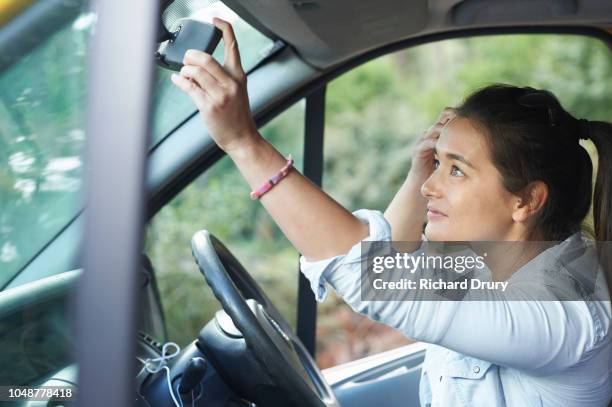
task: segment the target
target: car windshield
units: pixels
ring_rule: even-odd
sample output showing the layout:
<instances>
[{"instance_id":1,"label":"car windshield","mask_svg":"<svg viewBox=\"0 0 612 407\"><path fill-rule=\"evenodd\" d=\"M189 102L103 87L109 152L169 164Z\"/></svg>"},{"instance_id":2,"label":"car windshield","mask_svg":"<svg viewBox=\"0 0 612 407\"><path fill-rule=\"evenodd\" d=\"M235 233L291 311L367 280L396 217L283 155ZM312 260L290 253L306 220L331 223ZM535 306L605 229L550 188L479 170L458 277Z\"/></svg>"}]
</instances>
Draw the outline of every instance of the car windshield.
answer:
<instances>
[{"instance_id":1,"label":"car windshield","mask_svg":"<svg viewBox=\"0 0 612 407\"><path fill-rule=\"evenodd\" d=\"M4 287L56 236L73 220L83 205L84 190L83 185L83 149L86 137L85 128L89 43L90 35L96 21L96 14L84 9L78 16L49 35L33 49L0 73L0 179L0 287ZM154 145L191 115L195 110L189 99L171 85L168 72L158 67L156 81L153 132L150 146ZM255 30L220 2L212 3L208 0L204 9L186 11L195 18L209 22L214 15L226 19L234 24L246 70L257 64L273 41ZM214 54L218 58L223 56L221 45ZM46 24L44 17L38 24Z\"/></svg>"}]
</instances>

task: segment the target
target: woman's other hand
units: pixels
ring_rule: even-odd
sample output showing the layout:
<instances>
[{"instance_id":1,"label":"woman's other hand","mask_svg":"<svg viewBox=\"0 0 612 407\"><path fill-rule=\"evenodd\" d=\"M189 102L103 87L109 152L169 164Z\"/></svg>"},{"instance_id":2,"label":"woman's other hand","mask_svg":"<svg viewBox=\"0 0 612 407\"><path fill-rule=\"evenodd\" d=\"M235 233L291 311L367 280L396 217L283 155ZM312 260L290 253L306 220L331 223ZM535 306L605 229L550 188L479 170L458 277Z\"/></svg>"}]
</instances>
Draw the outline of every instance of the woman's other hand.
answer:
<instances>
[{"instance_id":1,"label":"woman's other hand","mask_svg":"<svg viewBox=\"0 0 612 407\"><path fill-rule=\"evenodd\" d=\"M457 115L452 107L445 107L439 116L437 122L430 127L416 143L412 156L412 164L409 173L409 177L416 183L420 185L426 181L432 173L434 169L434 148L440 135L442 128Z\"/></svg>"},{"instance_id":2,"label":"woman's other hand","mask_svg":"<svg viewBox=\"0 0 612 407\"><path fill-rule=\"evenodd\" d=\"M404 245L402 250L409 252L416 250L420 244L426 210L427 201L420 192L422 184L427 180L434 170L434 148L442 129L456 114L453 108L447 107L441 113L436 123L429 128L417 142L412 153L412 166L406 179L390 203L384 215L391 226L393 241L411 242Z\"/></svg>"},{"instance_id":3,"label":"woman's other hand","mask_svg":"<svg viewBox=\"0 0 612 407\"><path fill-rule=\"evenodd\" d=\"M184 65L179 74L173 74L171 78L174 84L187 94L192 100L202 115L212 137L218 146L226 152L239 147L254 138L259 137L254 121L251 114L247 92L247 78L241 64L238 47L232 26L225 21L215 17L213 24L222 31L225 49L223 67L209 54L196 50L188 50L185 54L183 62Z\"/></svg>"}]
</instances>

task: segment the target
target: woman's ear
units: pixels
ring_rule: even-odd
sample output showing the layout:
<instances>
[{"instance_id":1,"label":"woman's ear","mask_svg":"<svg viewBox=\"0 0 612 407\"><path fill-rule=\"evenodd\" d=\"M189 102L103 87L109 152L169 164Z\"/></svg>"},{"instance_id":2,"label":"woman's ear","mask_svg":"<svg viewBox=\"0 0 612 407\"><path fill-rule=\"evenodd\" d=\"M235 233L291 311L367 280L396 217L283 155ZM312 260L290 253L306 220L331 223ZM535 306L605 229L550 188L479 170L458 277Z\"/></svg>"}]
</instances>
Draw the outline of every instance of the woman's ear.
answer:
<instances>
[{"instance_id":1,"label":"woman's ear","mask_svg":"<svg viewBox=\"0 0 612 407\"><path fill-rule=\"evenodd\" d=\"M513 206L513 212L512 217L515 222L524 222L537 213L544 205L548 196L548 188L547 184L541 181L534 181L527 185L524 189L521 194L515 196L515 202Z\"/></svg>"}]
</instances>

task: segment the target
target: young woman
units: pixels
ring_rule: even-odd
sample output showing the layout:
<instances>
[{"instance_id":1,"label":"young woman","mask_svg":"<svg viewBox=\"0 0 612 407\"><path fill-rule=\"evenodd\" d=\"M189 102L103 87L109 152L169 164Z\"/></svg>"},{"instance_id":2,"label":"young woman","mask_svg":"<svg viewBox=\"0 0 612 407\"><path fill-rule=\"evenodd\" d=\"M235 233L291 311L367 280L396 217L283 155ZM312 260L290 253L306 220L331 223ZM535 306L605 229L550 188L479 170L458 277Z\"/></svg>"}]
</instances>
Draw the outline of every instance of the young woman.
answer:
<instances>
[{"instance_id":1,"label":"young woman","mask_svg":"<svg viewBox=\"0 0 612 407\"><path fill-rule=\"evenodd\" d=\"M521 301L437 301L369 302L360 299L361 240L421 242L423 214L429 218L423 235L429 241L560 241L540 254L522 259L515 275L539 278L547 288L558 285L560 290L578 290L566 264L580 255L580 266L593 267L606 259L606 250L589 251L580 227L591 206L592 162L579 142L581 138L593 140L600 158L593 203L596 240L612 240L611 200L612 148L612 124L604 122L578 120L565 111L550 92L504 85L489 86L471 95L457 109L446 108L416 146L409 175L384 214L364 209L351 213L296 171L287 168L287 159L259 135L249 110L246 82L232 28L227 22L217 19L213 23L224 32L225 60L223 67L208 54L188 50L180 74L171 76L174 83L191 97L201 113L216 144L231 157L252 189L292 244L302 253L301 270L310 280L318 302L324 300L328 282L353 309L404 332L409 337L430 343L422 371L420 400L423 406L540 406L607 406L612 396L612 346L609 333L611 316L609 294L601 279L591 293L575 301L555 301L556 290L550 290L547 302L527 296ZM271 188L259 188L276 173L281 180Z\"/></svg>"}]
</instances>

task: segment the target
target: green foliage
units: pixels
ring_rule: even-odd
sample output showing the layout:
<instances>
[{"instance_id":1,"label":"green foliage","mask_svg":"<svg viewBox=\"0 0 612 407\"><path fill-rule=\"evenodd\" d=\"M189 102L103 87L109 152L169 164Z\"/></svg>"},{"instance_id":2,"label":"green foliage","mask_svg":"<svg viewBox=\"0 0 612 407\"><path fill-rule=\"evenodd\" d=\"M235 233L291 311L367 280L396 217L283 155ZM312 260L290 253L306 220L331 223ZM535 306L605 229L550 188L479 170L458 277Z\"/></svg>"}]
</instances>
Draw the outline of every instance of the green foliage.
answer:
<instances>
[{"instance_id":1,"label":"green foliage","mask_svg":"<svg viewBox=\"0 0 612 407\"><path fill-rule=\"evenodd\" d=\"M228 157L224 157L211 169L198 178L176 197L157 214L147 229L146 250L154 264L170 339L183 346L193 340L201 328L213 317L219 306L195 264L190 251L190 239L197 230L205 228L226 244L258 282L290 323L295 324L298 269L298 254L281 232L259 202L250 200L248 196L249 188L237 169ZM302 162L304 107L303 103L298 103L262 129L262 134L286 154L293 153L296 167L301 168Z\"/></svg>"},{"instance_id":2,"label":"green foliage","mask_svg":"<svg viewBox=\"0 0 612 407\"><path fill-rule=\"evenodd\" d=\"M595 39L569 35L500 35L494 36L447 40L421 46L380 58L342 76L329 85L326 124L325 170L324 187L344 206L354 209L365 207L384 210L403 180L410 166L410 149L416 138L431 125L445 106L457 105L470 93L479 88L497 82L548 89L557 95L566 109L574 115L595 120L610 120L612 101L612 60L605 44Z\"/></svg>"},{"instance_id":3,"label":"green foliage","mask_svg":"<svg viewBox=\"0 0 612 407\"><path fill-rule=\"evenodd\" d=\"M371 100L381 95L387 95L392 91L395 81L395 71L390 59L378 59L357 69L347 72L341 79L334 82L334 91L327 94L326 101L326 114L333 115L350 110L356 113L362 112L369 104Z\"/></svg>"}]
</instances>

